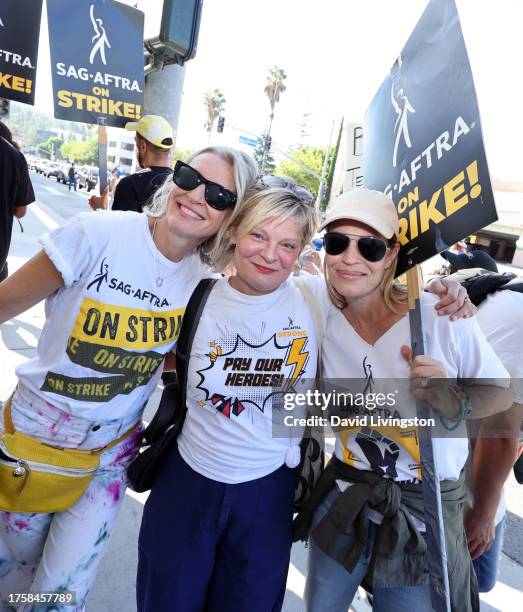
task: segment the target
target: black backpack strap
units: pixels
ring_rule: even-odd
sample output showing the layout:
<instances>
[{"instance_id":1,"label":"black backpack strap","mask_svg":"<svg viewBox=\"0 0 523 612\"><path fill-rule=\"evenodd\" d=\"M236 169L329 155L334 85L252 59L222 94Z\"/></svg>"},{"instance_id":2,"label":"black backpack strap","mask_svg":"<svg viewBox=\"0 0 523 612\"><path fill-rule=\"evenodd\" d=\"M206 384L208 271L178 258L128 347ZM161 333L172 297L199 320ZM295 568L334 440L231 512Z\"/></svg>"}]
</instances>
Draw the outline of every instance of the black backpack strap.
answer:
<instances>
[{"instance_id":1,"label":"black backpack strap","mask_svg":"<svg viewBox=\"0 0 523 612\"><path fill-rule=\"evenodd\" d=\"M182 393L182 406L185 406L187 374L188 362L192 344L204 306L211 291L218 279L212 278L207 278L200 281L192 294L185 311L182 327L176 348L176 371L180 389Z\"/></svg>"}]
</instances>

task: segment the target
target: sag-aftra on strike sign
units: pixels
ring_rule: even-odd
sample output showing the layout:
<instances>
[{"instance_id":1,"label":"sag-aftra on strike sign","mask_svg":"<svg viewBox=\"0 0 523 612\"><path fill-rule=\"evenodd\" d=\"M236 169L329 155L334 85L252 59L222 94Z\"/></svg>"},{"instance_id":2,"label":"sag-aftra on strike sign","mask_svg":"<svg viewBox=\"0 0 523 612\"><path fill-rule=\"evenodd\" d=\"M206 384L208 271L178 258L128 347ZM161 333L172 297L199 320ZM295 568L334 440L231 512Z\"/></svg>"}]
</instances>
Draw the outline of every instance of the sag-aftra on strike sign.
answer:
<instances>
[{"instance_id":1,"label":"sag-aftra on strike sign","mask_svg":"<svg viewBox=\"0 0 523 612\"><path fill-rule=\"evenodd\" d=\"M34 104L37 61L42 5L42 0L3 0L0 4L0 97L29 104Z\"/></svg>"},{"instance_id":2,"label":"sag-aftra on strike sign","mask_svg":"<svg viewBox=\"0 0 523 612\"><path fill-rule=\"evenodd\" d=\"M467 236L495 221L497 217L484 148L477 101L471 70L454 0L431 0L426 9L367 111L364 142L364 180L367 187L382 190L389 194L396 205L400 220L399 239L401 245L397 270L398 275L438 253Z\"/></svg>"},{"instance_id":3,"label":"sag-aftra on strike sign","mask_svg":"<svg viewBox=\"0 0 523 612\"><path fill-rule=\"evenodd\" d=\"M97 123L99 118L105 118L109 126L123 127L128 121L138 119L142 113L144 81L143 58L143 13L131 7L109 0L48 0L47 4L53 85L54 113L57 118L88 123Z\"/></svg>"}]
</instances>

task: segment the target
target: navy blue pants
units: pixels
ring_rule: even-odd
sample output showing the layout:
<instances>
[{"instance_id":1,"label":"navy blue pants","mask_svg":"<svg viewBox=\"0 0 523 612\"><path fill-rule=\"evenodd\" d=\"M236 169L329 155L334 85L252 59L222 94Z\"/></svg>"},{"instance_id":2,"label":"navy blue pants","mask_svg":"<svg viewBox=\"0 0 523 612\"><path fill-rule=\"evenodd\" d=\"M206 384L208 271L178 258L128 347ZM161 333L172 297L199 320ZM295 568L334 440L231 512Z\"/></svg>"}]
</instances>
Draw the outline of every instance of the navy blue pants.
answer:
<instances>
[{"instance_id":1,"label":"navy blue pants","mask_svg":"<svg viewBox=\"0 0 523 612\"><path fill-rule=\"evenodd\" d=\"M291 544L295 471L283 466L265 477L244 483L230 485L210 480L191 469L184 461L175 444L158 475L144 509L139 541L139 556L137 586L138 612L277 612L281 610L285 591Z\"/></svg>"}]
</instances>

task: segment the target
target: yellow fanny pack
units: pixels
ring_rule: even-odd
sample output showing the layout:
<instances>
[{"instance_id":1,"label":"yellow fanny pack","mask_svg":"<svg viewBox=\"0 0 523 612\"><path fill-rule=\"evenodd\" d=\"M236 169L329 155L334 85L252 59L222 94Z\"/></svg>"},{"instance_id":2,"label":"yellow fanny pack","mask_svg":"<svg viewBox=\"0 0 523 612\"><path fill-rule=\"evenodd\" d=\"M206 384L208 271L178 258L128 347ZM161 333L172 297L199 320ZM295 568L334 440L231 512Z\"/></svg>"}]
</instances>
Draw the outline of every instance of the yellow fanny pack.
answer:
<instances>
[{"instance_id":1,"label":"yellow fanny pack","mask_svg":"<svg viewBox=\"0 0 523 612\"><path fill-rule=\"evenodd\" d=\"M16 512L52 513L66 510L75 504L85 491L99 466L100 456L103 452L118 444L138 429L140 422L119 438L103 448L92 450L82 450L56 447L42 443L35 439L14 429L10 413L11 399L6 402L4 413L5 433L0 433L0 511Z\"/></svg>"}]
</instances>

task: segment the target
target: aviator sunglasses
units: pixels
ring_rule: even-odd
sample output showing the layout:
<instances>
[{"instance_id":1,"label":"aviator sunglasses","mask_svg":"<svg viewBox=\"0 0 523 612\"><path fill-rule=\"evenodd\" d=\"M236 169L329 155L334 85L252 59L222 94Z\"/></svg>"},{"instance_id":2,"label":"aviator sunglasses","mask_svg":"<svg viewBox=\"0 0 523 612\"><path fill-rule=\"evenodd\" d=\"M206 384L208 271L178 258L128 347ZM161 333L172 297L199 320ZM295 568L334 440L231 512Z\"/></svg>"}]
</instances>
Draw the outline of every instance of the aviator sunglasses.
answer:
<instances>
[{"instance_id":1,"label":"aviator sunglasses","mask_svg":"<svg viewBox=\"0 0 523 612\"><path fill-rule=\"evenodd\" d=\"M324 234L323 241L325 250L328 255L340 255L348 248L351 241L351 237L357 241L358 250L363 258L370 262L377 262L383 259L389 247L383 240L372 236L366 236L348 235L343 233L331 231Z\"/></svg>"},{"instance_id":2,"label":"aviator sunglasses","mask_svg":"<svg viewBox=\"0 0 523 612\"><path fill-rule=\"evenodd\" d=\"M217 183L211 181L202 176L199 172L189 165L181 161L177 161L173 173L173 181L179 188L185 191L190 191L202 184L206 185L204 196L206 201L212 208L222 211L229 207L234 206L237 200L236 194Z\"/></svg>"}]
</instances>

